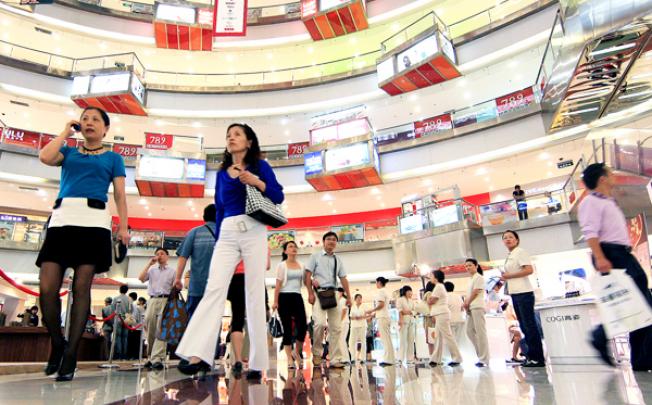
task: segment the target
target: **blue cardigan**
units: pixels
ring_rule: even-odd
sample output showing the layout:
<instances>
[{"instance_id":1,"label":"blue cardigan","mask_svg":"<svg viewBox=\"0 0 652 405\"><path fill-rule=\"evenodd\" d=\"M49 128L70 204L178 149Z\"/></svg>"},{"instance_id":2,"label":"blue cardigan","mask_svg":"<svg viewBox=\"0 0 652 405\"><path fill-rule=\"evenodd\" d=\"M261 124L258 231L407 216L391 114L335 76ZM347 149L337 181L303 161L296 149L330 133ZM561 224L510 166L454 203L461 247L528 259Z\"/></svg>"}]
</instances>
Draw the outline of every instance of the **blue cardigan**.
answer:
<instances>
[{"instance_id":1,"label":"blue cardigan","mask_svg":"<svg viewBox=\"0 0 652 405\"><path fill-rule=\"evenodd\" d=\"M221 225L223 218L245 214L246 196L246 190L245 185L240 182L238 178L231 178L226 170L220 170L217 174L215 190L216 220L216 235L219 239ZM256 167L248 167L247 169L258 176L266 185L266 189L264 195L276 204L281 204L284 200L283 187L279 184L269 163L260 159Z\"/></svg>"}]
</instances>

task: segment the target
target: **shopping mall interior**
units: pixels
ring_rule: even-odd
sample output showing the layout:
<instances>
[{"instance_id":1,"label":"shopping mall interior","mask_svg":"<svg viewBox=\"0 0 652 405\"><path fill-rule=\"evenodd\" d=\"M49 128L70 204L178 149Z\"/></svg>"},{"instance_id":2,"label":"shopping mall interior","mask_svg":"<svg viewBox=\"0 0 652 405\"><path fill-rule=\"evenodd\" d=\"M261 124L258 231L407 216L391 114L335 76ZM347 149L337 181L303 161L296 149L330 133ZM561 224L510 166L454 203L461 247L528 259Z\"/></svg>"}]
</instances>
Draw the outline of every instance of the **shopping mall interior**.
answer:
<instances>
[{"instance_id":1,"label":"shopping mall interior","mask_svg":"<svg viewBox=\"0 0 652 405\"><path fill-rule=\"evenodd\" d=\"M580 175L587 166L604 161L612 170L614 198L626 216L632 250L650 279L648 214L652 215L652 0L0 0L0 404L611 404L652 403L652 371L633 370L627 333L614 334L607 344L614 367L606 365L588 341L604 310L596 296L596 271L578 220L579 206L589 192ZM174 342L170 341L162 369L146 367L149 329L145 318L107 329L105 297L118 297L121 285L153 303L151 284L140 277L160 247L169 252L169 267L176 269L185 235L204 224L204 208L214 202L221 165L233 146L227 143L227 127L242 122L254 129L264 158L283 187L285 225L266 228L271 262L264 278L269 299L274 302L284 243L293 240L304 265L325 252L323 235L332 231L337 237L336 255L345 268L351 296L360 294L365 312L377 308L377 278L386 278L388 332L380 332L380 316L366 322L367 361L333 368L333 358L312 356L314 330L309 327L298 368L283 350L282 338L268 335L269 367L258 380L236 376L230 342L231 306L227 301L214 367L205 375L193 376L180 373ZM37 258L44 244L48 222L62 189L62 169L42 163L43 150L51 142L63 142L72 150L89 151L82 131L62 141L60 134L90 106L106 110L112 122L100 146L101 152L119 154L126 167L125 193L130 238L126 255L92 280L89 319L79 347L73 381L58 381L42 373L52 350L44 322ZM424 295L432 272L440 269L453 286L448 303L467 300L475 284L465 265L467 258L476 258L484 272L484 302L488 353L484 368L466 331L472 316L461 310L454 336L463 359L458 366L448 343L442 358L433 363L432 344L442 341ZM520 315L509 311L509 292L499 283L510 253L502 241L505 230L518 231L521 247L531 255L534 306L546 356L544 367L526 367L512 360L530 351L518 342L530 338L517 329ZM70 319L73 269L67 270L62 288L62 328L68 335ZM119 212L112 186L107 197L115 241L118 233ZM405 285L413 290L409 322L398 308ZM116 334L129 328L129 348L116 349ZM308 323L314 317L305 285L301 290ZM406 343L400 339L406 322L414 329ZM400 356L410 351L402 361L387 361L388 350ZM516 184L524 191L524 198L513 195ZM352 316L340 301L343 320ZM327 341L331 357L338 342Z\"/></svg>"}]
</instances>

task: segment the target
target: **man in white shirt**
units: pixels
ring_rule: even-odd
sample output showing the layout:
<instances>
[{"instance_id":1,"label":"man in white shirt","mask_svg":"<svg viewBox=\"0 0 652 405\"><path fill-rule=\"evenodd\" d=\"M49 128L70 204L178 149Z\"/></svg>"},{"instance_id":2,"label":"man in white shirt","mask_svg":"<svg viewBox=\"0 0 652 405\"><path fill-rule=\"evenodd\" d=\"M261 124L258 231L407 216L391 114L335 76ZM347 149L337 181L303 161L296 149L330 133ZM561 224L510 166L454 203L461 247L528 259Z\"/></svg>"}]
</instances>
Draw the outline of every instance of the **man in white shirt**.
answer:
<instances>
[{"instance_id":1,"label":"man in white shirt","mask_svg":"<svg viewBox=\"0 0 652 405\"><path fill-rule=\"evenodd\" d=\"M362 306L362 295L356 293L355 298L355 303L351 308L350 312L351 326L351 330L349 340L349 351L351 355L352 363L359 362L364 364L367 350L366 344L367 316ZM359 342L361 346L359 352L357 349Z\"/></svg>"},{"instance_id":2,"label":"man in white shirt","mask_svg":"<svg viewBox=\"0 0 652 405\"><path fill-rule=\"evenodd\" d=\"M313 333L313 362L314 366L320 366L323 353L323 345L325 330L328 326L328 340L330 352L330 367L335 368L345 368L346 360L340 343L342 330L341 314L342 309L340 303L331 309L323 309L317 299L315 291L319 289L337 289L338 277L347 296L345 303L347 307L351 306L350 290L348 281L342 261L334 253L339 237L333 232L328 232L322 236L324 250L312 255L306 269L306 274L304 281L309 293L308 301L313 307L312 317L314 322Z\"/></svg>"},{"instance_id":3,"label":"man in white shirt","mask_svg":"<svg viewBox=\"0 0 652 405\"><path fill-rule=\"evenodd\" d=\"M149 261L139 276L139 280L144 283L148 281L148 294L150 298L147 308L145 318L147 332L148 350L148 361L145 366L160 370L164 368L164 364L166 352L166 342L156 338L158 325L174 282L176 273L174 268L168 265L169 254L167 250L163 248L158 248L155 253L157 255Z\"/></svg>"}]
</instances>

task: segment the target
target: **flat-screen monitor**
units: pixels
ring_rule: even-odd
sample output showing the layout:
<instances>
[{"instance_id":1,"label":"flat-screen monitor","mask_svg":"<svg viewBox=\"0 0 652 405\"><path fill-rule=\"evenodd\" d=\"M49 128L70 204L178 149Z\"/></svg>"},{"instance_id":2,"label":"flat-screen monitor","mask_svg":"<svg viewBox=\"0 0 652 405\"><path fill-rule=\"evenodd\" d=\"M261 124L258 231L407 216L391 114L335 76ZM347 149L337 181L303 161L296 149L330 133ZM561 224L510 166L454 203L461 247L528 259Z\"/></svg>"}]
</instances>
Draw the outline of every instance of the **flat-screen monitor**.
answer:
<instances>
[{"instance_id":1,"label":"flat-screen monitor","mask_svg":"<svg viewBox=\"0 0 652 405\"><path fill-rule=\"evenodd\" d=\"M426 38L404 51L397 55L397 64L398 72L401 72L415 65L419 64L437 52L438 48L436 37L433 35Z\"/></svg>"},{"instance_id":2,"label":"flat-screen monitor","mask_svg":"<svg viewBox=\"0 0 652 405\"><path fill-rule=\"evenodd\" d=\"M202 159L188 159L187 167L186 176L185 176L187 180L193 180L204 181L206 177L206 160Z\"/></svg>"},{"instance_id":3,"label":"flat-screen monitor","mask_svg":"<svg viewBox=\"0 0 652 405\"><path fill-rule=\"evenodd\" d=\"M165 180L182 180L184 177L184 173L185 159L181 157L174 157L156 156L142 155L139 162L137 173L139 178L151 178Z\"/></svg>"},{"instance_id":4,"label":"flat-screen monitor","mask_svg":"<svg viewBox=\"0 0 652 405\"><path fill-rule=\"evenodd\" d=\"M325 154L325 168L327 172L371 164L371 159L368 141L357 143L351 145L343 146L327 150Z\"/></svg>"},{"instance_id":5,"label":"flat-screen monitor","mask_svg":"<svg viewBox=\"0 0 652 405\"><path fill-rule=\"evenodd\" d=\"M319 173L323 171L322 151L318 151L316 152L312 152L304 153L304 163L305 175L310 175Z\"/></svg>"}]
</instances>

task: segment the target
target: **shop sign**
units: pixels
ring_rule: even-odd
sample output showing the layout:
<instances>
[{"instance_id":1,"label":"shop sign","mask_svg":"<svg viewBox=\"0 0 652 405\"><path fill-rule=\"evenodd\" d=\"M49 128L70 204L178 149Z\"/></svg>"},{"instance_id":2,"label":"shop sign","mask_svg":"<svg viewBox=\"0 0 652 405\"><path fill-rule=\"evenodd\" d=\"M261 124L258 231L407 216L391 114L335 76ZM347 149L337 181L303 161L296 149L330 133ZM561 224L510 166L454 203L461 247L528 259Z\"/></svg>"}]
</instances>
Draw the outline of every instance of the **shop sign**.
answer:
<instances>
[{"instance_id":1,"label":"shop sign","mask_svg":"<svg viewBox=\"0 0 652 405\"><path fill-rule=\"evenodd\" d=\"M309 146L309 142L302 142L298 143L294 143L288 144L288 159L294 159L303 157L304 154L306 150Z\"/></svg>"},{"instance_id":2,"label":"shop sign","mask_svg":"<svg viewBox=\"0 0 652 405\"><path fill-rule=\"evenodd\" d=\"M652 265L650 260L647 224L644 215L642 213L628 220L628 232L630 241L632 248L632 253L638 260L645 272L649 275L652 269Z\"/></svg>"},{"instance_id":3,"label":"shop sign","mask_svg":"<svg viewBox=\"0 0 652 405\"><path fill-rule=\"evenodd\" d=\"M135 145L127 144L117 143L113 145L113 151L123 157L124 161L135 161L137 157L138 151L141 145Z\"/></svg>"},{"instance_id":4,"label":"shop sign","mask_svg":"<svg viewBox=\"0 0 652 405\"><path fill-rule=\"evenodd\" d=\"M0 128L0 132L2 135L2 143L14 145L27 148L32 149L38 150L40 144L40 140L41 134L36 132L29 131L13 128L4 127L6 128Z\"/></svg>"},{"instance_id":5,"label":"shop sign","mask_svg":"<svg viewBox=\"0 0 652 405\"><path fill-rule=\"evenodd\" d=\"M27 222L28 218L25 216L20 216L5 214L0 214L0 221L17 222Z\"/></svg>"},{"instance_id":6,"label":"shop sign","mask_svg":"<svg viewBox=\"0 0 652 405\"><path fill-rule=\"evenodd\" d=\"M246 36L247 10L247 0L216 0L214 10L213 24L214 36Z\"/></svg>"},{"instance_id":7,"label":"shop sign","mask_svg":"<svg viewBox=\"0 0 652 405\"><path fill-rule=\"evenodd\" d=\"M414 122L414 127L415 137L418 138L427 136L443 132L452 130L453 125L450 113L437 116L433 117L420 121Z\"/></svg>"},{"instance_id":8,"label":"shop sign","mask_svg":"<svg viewBox=\"0 0 652 405\"><path fill-rule=\"evenodd\" d=\"M40 149L44 148L44 147L57 137L53 135L42 134L41 139L40 145ZM70 147L74 147L73 148L77 146L77 139L71 137L66 139L66 146Z\"/></svg>"},{"instance_id":9,"label":"shop sign","mask_svg":"<svg viewBox=\"0 0 652 405\"><path fill-rule=\"evenodd\" d=\"M317 10L317 6L318 0L302 0L301 3L301 17L304 19L308 17L310 17L316 14Z\"/></svg>"},{"instance_id":10,"label":"shop sign","mask_svg":"<svg viewBox=\"0 0 652 405\"><path fill-rule=\"evenodd\" d=\"M172 148L173 144L173 140L174 136L167 134L149 133L145 133L146 141L145 146L147 149L168 150Z\"/></svg>"},{"instance_id":11,"label":"shop sign","mask_svg":"<svg viewBox=\"0 0 652 405\"><path fill-rule=\"evenodd\" d=\"M507 113L526 108L528 106L534 103L535 100L534 93L531 87L500 97L495 100L497 105L498 115L501 116Z\"/></svg>"}]
</instances>

